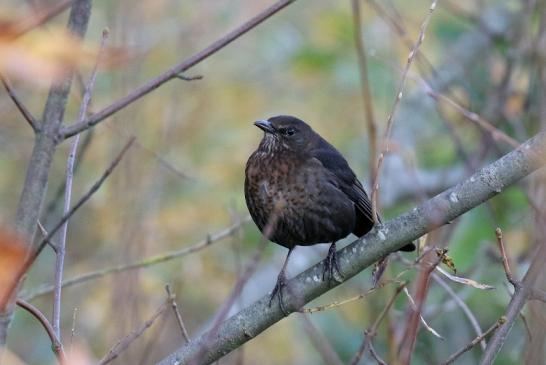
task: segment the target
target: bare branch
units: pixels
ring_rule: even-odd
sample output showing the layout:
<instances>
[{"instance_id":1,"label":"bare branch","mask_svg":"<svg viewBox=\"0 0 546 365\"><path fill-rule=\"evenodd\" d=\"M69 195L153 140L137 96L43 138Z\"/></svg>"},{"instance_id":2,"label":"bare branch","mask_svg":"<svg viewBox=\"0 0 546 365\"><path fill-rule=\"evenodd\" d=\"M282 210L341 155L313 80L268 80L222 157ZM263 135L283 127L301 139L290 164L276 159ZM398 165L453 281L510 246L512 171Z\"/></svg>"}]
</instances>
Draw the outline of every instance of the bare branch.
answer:
<instances>
[{"instance_id":1,"label":"bare branch","mask_svg":"<svg viewBox=\"0 0 546 365\"><path fill-rule=\"evenodd\" d=\"M375 349L371 340L369 344L369 349L370 353L379 365L388 365L384 360L380 358Z\"/></svg>"},{"instance_id":2,"label":"bare branch","mask_svg":"<svg viewBox=\"0 0 546 365\"><path fill-rule=\"evenodd\" d=\"M344 274L344 281L349 279L379 259L432 230L451 221L457 217L496 195L504 188L516 182L546 164L544 157L546 153L546 132L541 132L515 150L477 172L466 180L432 198L421 205L382 225L378 225L368 234L350 244L338 252L341 269ZM269 307L269 295L266 295L220 324L212 341L208 340L210 334L206 333L174 352L159 363L161 365L172 365L178 363L188 363L200 350L207 341L207 351L201 360L201 364L210 364L239 346L253 338L266 329L285 317L278 304ZM340 284L329 283L313 279L321 274L324 262L320 262L288 281L287 285L293 289L284 294L284 306L290 313L299 310L301 306Z\"/></svg>"},{"instance_id":3,"label":"bare branch","mask_svg":"<svg viewBox=\"0 0 546 365\"><path fill-rule=\"evenodd\" d=\"M131 139L122 149L118 155L95 184L91 188L70 210L67 214L63 215L61 219L48 234L47 236L42 239L35 250L30 254L22 268L18 271L17 277L21 278L36 259L46 244L67 220L100 188L102 184L113 171L119 163L135 139ZM18 282L13 282L8 292L13 292L16 288L18 284Z\"/></svg>"},{"instance_id":4,"label":"bare branch","mask_svg":"<svg viewBox=\"0 0 546 365\"><path fill-rule=\"evenodd\" d=\"M104 365L109 363L115 359L133 343L137 339L150 327L152 326L155 321L168 307L168 301L165 301L147 321L138 328L122 339L112 347L104 357L100 360L99 365Z\"/></svg>"},{"instance_id":5,"label":"bare branch","mask_svg":"<svg viewBox=\"0 0 546 365\"><path fill-rule=\"evenodd\" d=\"M41 250L46 242L52 237L75 212L89 200L96 191L98 191L104 182L110 175L120 162L125 154L134 142L134 138L131 138L124 146L108 167L104 172L100 178L96 181L86 194L80 198L76 204L71 208L49 232L48 236L43 239L40 243L37 250L36 255L38 255Z\"/></svg>"},{"instance_id":6,"label":"bare branch","mask_svg":"<svg viewBox=\"0 0 546 365\"><path fill-rule=\"evenodd\" d=\"M395 280L390 280L379 283L378 285L371 288L365 292L344 300L337 301L324 305L308 308L304 308L299 311L305 313L313 313L332 309L351 303L355 301L360 300L375 292L389 284L393 283L402 284L402 282Z\"/></svg>"},{"instance_id":7,"label":"bare branch","mask_svg":"<svg viewBox=\"0 0 546 365\"><path fill-rule=\"evenodd\" d=\"M26 107L19 98L13 89L13 88L5 76L0 74L0 79L6 90L8 94L27 122L31 127L35 133L38 131L38 126L35 118Z\"/></svg>"},{"instance_id":8,"label":"bare branch","mask_svg":"<svg viewBox=\"0 0 546 365\"><path fill-rule=\"evenodd\" d=\"M40 221L38 221L38 227L43 238L47 237L48 236L48 232L47 231ZM47 241L47 244L52 248L55 253L57 252L57 244L55 244L51 239Z\"/></svg>"},{"instance_id":9,"label":"bare branch","mask_svg":"<svg viewBox=\"0 0 546 365\"><path fill-rule=\"evenodd\" d=\"M377 203L379 186L379 179L382 165L386 154L388 154L390 150L390 141L395 114L398 106L402 98L408 74L412 63L420 47L424 40L426 30L432 14L436 7L438 0L433 0L429 8L429 12L421 24L418 38L415 44L409 53L405 67L402 74L394 104L387 119L387 125L384 136L383 143L384 145L378 159L376 173L378 175L373 178L374 184L372 188L371 198L372 202L372 208L377 207Z\"/></svg>"},{"instance_id":10,"label":"bare branch","mask_svg":"<svg viewBox=\"0 0 546 365\"><path fill-rule=\"evenodd\" d=\"M33 242L39 216L47 190L49 172L58 141L57 135L62 123L73 76L73 70L67 68L59 81L51 86L47 99L39 131L36 135L34 146L27 169L16 213L15 226L19 234L29 243ZM73 0L68 22L68 30L77 37L84 38L91 12L91 0ZM5 311L0 311L0 348L4 346L7 336L7 331L13 312L14 302L10 302ZM20 280L33 260L30 256L24 271L17 273ZM15 292L19 282L11 284L10 292ZM37 252L35 245L33 252Z\"/></svg>"},{"instance_id":11,"label":"bare branch","mask_svg":"<svg viewBox=\"0 0 546 365\"><path fill-rule=\"evenodd\" d=\"M438 274L434 273L432 275L433 280L441 286L448 294L461 309L468 319L475 332L477 336L482 336L482 331L480 325L477 319L473 313L468 306ZM480 342L481 350L485 350L487 345L485 339Z\"/></svg>"},{"instance_id":12,"label":"bare branch","mask_svg":"<svg viewBox=\"0 0 546 365\"><path fill-rule=\"evenodd\" d=\"M250 222L250 217L248 216L239 222L214 234L209 235L201 241L193 245L178 250L156 255L127 264L117 266L103 269L91 272L68 279L63 281L62 286L64 288L82 284L86 282L104 277L108 275L115 274L131 270L148 267L175 259L201 250L215 243L233 235L244 224ZM48 284L29 291L28 293L22 292L20 297L30 301L36 298L53 292L54 286Z\"/></svg>"},{"instance_id":13,"label":"bare branch","mask_svg":"<svg viewBox=\"0 0 546 365\"><path fill-rule=\"evenodd\" d=\"M465 346L450 356L446 361L441 364L444 365L449 365L453 363L460 356L471 349L477 344L483 341L487 336L495 331L506 321L506 317L501 317L497 322L482 334L478 336L470 342Z\"/></svg>"},{"instance_id":14,"label":"bare branch","mask_svg":"<svg viewBox=\"0 0 546 365\"><path fill-rule=\"evenodd\" d=\"M29 312L33 316L40 322L46 331L50 339L52 344L52 348L58 360L59 364L64 365L68 364L62 345L53 328L47 319L39 309L35 307L31 304L21 299L16 300L17 305Z\"/></svg>"},{"instance_id":15,"label":"bare branch","mask_svg":"<svg viewBox=\"0 0 546 365\"><path fill-rule=\"evenodd\" d=\"M188 332L185 326L181 315L176 302L176 297L171 291L169 284L168 283L165 287L168 297L168 299L177 319L177 322L180 328L182 336L186 342L189 342L190 340Z\"/></svg>"},{"instance_id":16,"label":"bare branch","mask_svg":"<svg viewBox=\"0 0 546 365\"><path fill-rule=\"evenodd\" d=\"M498 226L495 231L497 242L501 256L503 265L507 280L510 282L515 289L521 285L512 275L508 259L506 252L503 238L502 231Z\"/></svg>"},{"instance_id":17,"label":"bare branch","mask_svg":"<svg viewBox=\"0 0 546 365\"><path fill-rule=\"evenodd\" d=\"M317 351L323 359L325 364L332 365L342 365L343 363L339 357L339 356L334 350L328 340L320 330L313 323L310 319L307 314L302 314L301 317L303 321L303 326L305 331L309 337L313 345Z\"/></svg>"},{"instance_id":18,"label":"bare branch","mask_svg":"<svg viewBox=\"0 0 546 365\"><path fill-rule=\"evenodd\" d=\"M386 304L377 318L373 324L369 328L365 330L363 342L361 344L357 352L349 364L353 365L357 365L366 351L368 347L372 348L372 339L376 336L378 328L380 324L387 314L394 303L396 298L402 291L406 287L407 283L403 281L396 289L394 293Z\"/></svg>"},{"instance_id":19,"label":"bare branch","mask_svg":"<svg viewBox=\"0 0 546 365\"><path fill-rule=\"evenodd\" d=\"M55 274L55 283L52 320L54 329L56 333L57 338L61 339L60 319L61 317L61 298L62 280L64 268L64 262L66 246L66 242L68 227L68 217L60 229L60 241L56 251ZM66 178L64 202L63 214L67 215L70 209L74 168L80 136L78 133L72 142L66 164ZM95 83L98 66L109 33L104 29L102 36L101 46L93 69L89 81L86 86L79 112L79 120L84 120L91 98L92 91Z\"/></svg>"},{"instance_id":20,"label":"bare branch","mask_svg":"<svg viewBox=\"0 0 546 365\"><path fill-rule=\"evenodd\" d=\"M184 72L215 53L249 31L287 6L296 0L279 0L271 6L267 8L251 19L213 43L201 51L190 57L134 90L126 96L118 100L91 116L81 123L75 123L67 127L63 128L61 132L62 138L68 138L77 134L97 124L118 111L151 92L163 84L180 75Z\"/></svg>"},{"instance_id":21,"label":"bare branch","mask_svg":"<svg viewBox=\"0 0 546 365\"><path fill-rule=\"evenodd\" d=\"M435 253L431 251L427 255L428 260L422 262L422 269L419 275L416 285L416 291L415 295L416 299L415 304L413 301L407 290L405 290L406 294L410 300L412 311L407 321L406 327L403 338L399 348L399 359L401 364L410 364L411 359L415 344L419 323L422 322L429 328L429 327L424 320L421 313L428 294L430 279L432 273L441 261L441 256L434 258Z\"/></svg>"},{"instance_id":22,"label":"bare branch","mask_svg":"<svg viewBox=\"0 0 546 365\"><path fill-rule=\"evenodd\" d=\"M421 81L425 88L428 95L438 102L443 102L453 108L467 119L477 124L482 129L490 134L495 141L503 141L513 148L517 148L520 143L496 127L490 122L478 114L470 111L450 98L440 93L436 92L421 78Z\"/></svg>"},{"instance_id":23,"label":"bare branch","mask_svg":"<svg viewBox=\"0 0 546 365\"><path fill-rule=\"evenodd\" d=\"M498 353L506 340L509 333L527 300L532 298L533 288L537 278L542 273L543 260L546 255L546 242L540 242L537 252L534 255L528 270L523 279L515 288L514 294L512 297L505 314L506 321L500 325L498 329L495 333L480 362L481 365L488 365L492 364Z\"/></svg>"},{"instance_id":24,"label":"bare branch","mask_svg":"<svg viewBox=\"0 0 546 365\"><path fill-rule=\"evenodd\" d=\"M352 9L354 28L354 41L357 54L361 87L367 130L368 130L370 171L369 177L371 182L371 186L375 186L375 179L377 175L376 169L377 167L375 162L377 158L377 124L375 119L373 105L369 83L368 76L367 58L364 40L362 33L362 22L360 10L360 0L352 0ZM377 216L377 207L372 204L372 216L375 223L378 223Z\"/></svg>"}]
</instances>

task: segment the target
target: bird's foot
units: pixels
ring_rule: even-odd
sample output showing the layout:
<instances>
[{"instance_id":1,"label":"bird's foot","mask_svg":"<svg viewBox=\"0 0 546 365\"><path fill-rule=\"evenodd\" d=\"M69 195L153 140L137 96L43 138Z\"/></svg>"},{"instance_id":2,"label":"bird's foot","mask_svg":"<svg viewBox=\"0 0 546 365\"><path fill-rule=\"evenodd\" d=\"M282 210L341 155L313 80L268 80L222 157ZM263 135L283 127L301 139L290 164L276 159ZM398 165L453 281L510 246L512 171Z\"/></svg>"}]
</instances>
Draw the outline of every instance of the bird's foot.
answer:
<instances>
[{"instance_id":1,"label":"bird's foot","mask_svg":"<svg viewBox=\"0 0 546 365\"><path fill-rule=\"evenodd\" d=\"M343 281L344 277L340 270L336 250L336 245L334 242L330 247L326 258L325 263L322 274L322 280L324 281L327 276L329 284L333 281L340 283Z\"/></svg>"},{"instance_id":2,"label":"bird's foot","mask_svg":"<svg viewBox=\"0 0 546 365\"><path fill-rule=\"evenodd\" d=\"M284 274L284 273L281 272L278 277L277 280L276 284L271 294L269 301L269 307L271 307L274 298L276 297L278 298L279 306L282 312L285 316L288 316L289 314L284 305L283 298L283 288L287 286L286 282L286 278Z\"/></svg>"}]
</instances>

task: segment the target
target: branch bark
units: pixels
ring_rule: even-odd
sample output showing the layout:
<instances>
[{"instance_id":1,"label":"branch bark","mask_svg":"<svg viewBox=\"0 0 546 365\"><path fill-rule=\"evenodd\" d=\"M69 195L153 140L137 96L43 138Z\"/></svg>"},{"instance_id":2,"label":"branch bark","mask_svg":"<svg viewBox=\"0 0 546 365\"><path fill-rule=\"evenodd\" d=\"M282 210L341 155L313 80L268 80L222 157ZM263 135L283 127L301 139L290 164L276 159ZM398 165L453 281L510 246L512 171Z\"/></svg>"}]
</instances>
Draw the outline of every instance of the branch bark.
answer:
<instances>
[{"instance_id":1,"label":"branch bark","mask_svg":"<svg viewBox=\"0 0 546 365\"><path fill-rule=\"evenodd\" d=\"M397 250L426 233L451 221L466 212L498 194L506 187L516 182L546 164L546 131L543 131L507 155L480 170L468 179L429 200L423 204L384 224L376 226L370 233L348 245L338 253L344 278L347 280L389 253ZM207 348L199 364L210 364L256 336L283 318L282 312L277 303L269 307L269 296L265 296L226 320L217 329L213 338L207 333L180 348L157 364L170 365L190 363L196 354L201 353L204 343ZM288 284L293 290L285 294L285 308L290 312L298 311L302 303L307 303L336 286L320 280L320 276L324 263L320 262L291 279Z\"/></svg>"},{"instance_id":2,"label":"branch bark","mask_svg":"<svg viewBox=\"0 0 546 365\"><path fill-rule=\"evenodd\" d=\"M73 77L73 70L67 70L61 80L61 81L51 87L45 106L41 124L39 128L28 167L15 219L15 227L19 234L28 242L33 242L39 216L47 190L48 176L58 140L58 134L60 130ZM91 12L91 0L75 0L71 9L68 22L68 29L76 36L81 38L85 35ZM6 344L7 329L12 317L15 302L13 297L5 311L0 313L0 348Z\"/></svg>"}]
</instances>

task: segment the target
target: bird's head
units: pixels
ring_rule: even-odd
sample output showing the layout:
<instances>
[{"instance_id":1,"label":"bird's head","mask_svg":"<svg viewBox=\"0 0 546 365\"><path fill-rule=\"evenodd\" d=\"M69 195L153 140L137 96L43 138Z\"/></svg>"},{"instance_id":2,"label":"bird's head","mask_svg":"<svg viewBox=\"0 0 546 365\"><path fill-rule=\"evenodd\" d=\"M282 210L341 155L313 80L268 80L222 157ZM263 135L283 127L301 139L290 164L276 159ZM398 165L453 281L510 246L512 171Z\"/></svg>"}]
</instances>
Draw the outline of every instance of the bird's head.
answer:
<instances>
[{"instance_id":1,"label":"bird's head","mask_svg":"<svg viewBox=\"0 0 546 365\"><path fill-rule=\"evenodd\" d=\"M264 120L260 120L253 123L265 132L259 148L265 152L282 151L296 151L300 152L304 151L311 146L315 139L316 134L311 127L301 120L292 116L277 116Z\"/></svg>"}]
</instances>

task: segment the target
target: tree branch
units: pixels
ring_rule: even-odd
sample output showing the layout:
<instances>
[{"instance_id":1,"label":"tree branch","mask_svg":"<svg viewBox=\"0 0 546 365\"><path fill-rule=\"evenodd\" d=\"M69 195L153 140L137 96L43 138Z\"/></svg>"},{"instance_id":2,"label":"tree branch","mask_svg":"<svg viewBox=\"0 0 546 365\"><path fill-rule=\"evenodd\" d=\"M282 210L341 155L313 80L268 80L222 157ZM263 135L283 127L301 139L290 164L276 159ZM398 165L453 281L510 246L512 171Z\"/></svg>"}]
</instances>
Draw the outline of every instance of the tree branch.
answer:
<instances>
[{"instance_id":1,"label":"tree branch","mask_svg":"<svg viewBox=\"0 0 546 365\"><path fill-rule=\"evenodd\" d=\"M105 365L116 359L123 352L150 327L151 327L157 318L163 314L168 307L168 300L159 306L159 307L150 318L139 327L123 338L116 343L100 361L98 365Z\"/></svg>"},{"instance_id":2,"label":"tree branch","mask_svg":"<svg viewBox=\"0 0 546 365\"><path fill-rule=\"evenodd\" d=\"M377 166L375 162L377 159L377 133L378 127L375 119L372 98L368 76L368 66L366 49L363 34L362 19L360 11L360 0L352 0L352 9L354 33L354 39L358 62L362 97L364 107L366 124L369 142L369 159L371 186L375 186L375 177L378 175L376 170ZM375 223L378 223L377 214L371 213ZM372 206L374 212L376 207Z\"/></svg>"},{"instance_id":3,"label":"tree branch","mask_svg":"<svg viewBox=\"0 0 546 365\"><path fill-rule=\"evenodd\" d=\"M133 262L112 267L105 268L79 275L63 281L62 286L64 288L73 286L104 277L108 275L115 274L131 270L148 267L182 257L201 250L216 242L220 241L231 236L240 229L242 225L250 222L250 216L246 216L245 218L229 227L226 228L213 234L209 234L206 238L190 246L182 248L178 250L155 255ZM20 297L28 301L30 301L40 296L48 294L53 292L54 286L50 284L46 284L22 293Z\"/></svg>"},{"instance_id":4,"label":"tree branch","mask_svg":"<svg viewBox=\"0 0 546 365\"><path fill-rule=\"evenodd\" d=\"M38 131L38 128L36 120L29 110L26 107L19 98L13 89L11 85L5 76L0 75L0 79L6 90L8 94L27 122L31 127L35 133Z\"/></svg>"},{"instance_id":5,"label":"tree branch","mask_svg":"<svg viewBox=\"0 0 546 365\"><path fill-rule=\"evenodd\" d=\"M61 134L62 138L69 138L97 124L113 114L120 110L174 78L178 78L182 73L215 53L246 33L296 0L280 0L275 3L251 19L202 50L134 90L129 94L111 104L82 122L75 123L61 130Z\"/></svg>"},{"instance_id":6,"label":"tree branch","mask_svg":"<svg viewBox=\"0 0 546 365\"><path fill-rule=\"evenodd\" d=\"M512 280L511 282L514 286L515 291L511 299L505 314L506 321L502 323L494 335L481 360L480 365L488 365L492 364L507 338L508 335L526 302L530 299L533 299L534 285L538 276L541 274L543 263L543 258L546 257L546 240L539 243L538 250L534 254L529 268L521 283L513 278L509 269L505 252L502 253L503 257L503 263L508 270L506 273L508 280ZM499 247L504 251L504 244L502 238L502 231L498 240ZM542 157L544 159L546 155L546 151L544 151ZM497 230L497 238L499 233ZM545 134L546 132L540 133Z\"/></svg>"},{"instance_id":7,"label":"tree branch","mask_svg":"<svg viewBox=\"0 0 546 365\"><path fill-rule=\"evenodd\" d=\"M438 0L432 0L429 10L421 24L418 38L414 45L410 51L397 89L397 94L391 110L387 118L387 125L384 133L382 149L377 160L376 175L372 177L373 184L371 193L372 209L372 214L375 220L378 209L377 208L377 203L379 191L379 182L384 159L386 154L390 152L391 137L395 114L402 98L407 78L411 65L417 54L425 38L425 33L434 10L435 10Z\"/></svg>"},{"instance_id":8,"label":"tree branch","mask_svg":"<svg viewBox=\"0 0 546 365\"><path fill-rule=\"evenodd\" d=\"M459 357L463 354L471 349L477 344L483 341L489 334L493 332L504 323L506 319L502 316L499 320L482 334L478 336L462 348L452 355L444 362L440 365L449 365L453 363Z\"/></svg>"},{"instance_id":9,"label":"tree branch","mask_svg":"<svg viewBox=\"0 0 546 365\"><path fill-rule=\"evenodd\" d=\"M21 194L15 218L15 227L19 234L30 244L33 240L39 216L47 190L48 176L58 140L58 132L61 126L73 77L73 70L65 70L64 75L58 83L52 85L46 103L39 132L37 133ZM91 0L74 0L70 13L68 23L68 30L80 39L85 35L91 12ZM0 348L5 345L8 326L11 320L15 301L13 297L5 311L0 313Z\"/></svg>"},{"instance_id":10,"label":"tree branch","mask_svg":"<svg viewBox=\"0 0 546 365\"><path fill-rule=\"evenodd\" d=\"M61 343L58 337L56 336L55 331L43 313L31 304L21 299L17 299L17 305L29 312L33 316L40 322L46 331L51 341L53 351L58 359L59 364L64 365L68 364L67 361L66 356Z\"/></svg>"},{"instance_id":11,"label":"tree branch","mask_svg":"<svg viewBox=\"0 0 546 365\"><path fill-rule=\"evenodd\" d=\"M52 322L57 338L61 339L61 295L62 283L68 226L68 218L60 228L60 240L56 250L55 274L54 279L55 286L54 295ZM66 165L66 176L64 200L63 214L67 215L70 209L74 171L74 166L78 149L80 134L78 134L72 141ZM92 92L95 82L100 61L108 35L108 30L103 30L101 45L97 57L95 64L85 88L78 116L79 120L84 120L88 108L91 100Z\"/></svg>"},{"instance_id":12,"label":"tree branch","mask_svg":"<svg viewBox=\"0 0 546 365\"><path fill-rule=\"evenodd\" d=\"M429 200L423 204L384 224L376 226L370 233L348 245L338 253L344 280L347 280L389 253L397 250L426 233L449 222L499 193L506 187L516 182L546 164L546 132L541 132L518 148L477 172L468 179ZM200 364L209 364L253 338L285 317L278 304L269 307L269 296L265 296L226 320L216 330L216 335L210 340L208 332L180 348L161 361L159 365L169 365L189 363L194 356L202 351L202 346L206 343L207 349ZM320 280L320 276L324 263L320 262L301 273L287 283L293 289L284 295L284 307L290 312L298 311L302 304L312 300L336 286Z\"/></svg>"}]
</instances>

